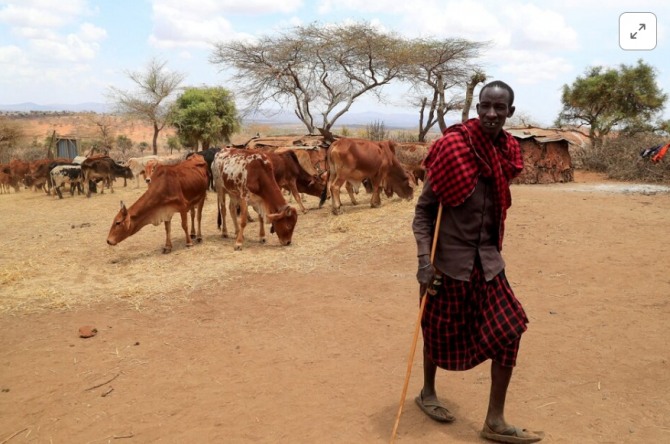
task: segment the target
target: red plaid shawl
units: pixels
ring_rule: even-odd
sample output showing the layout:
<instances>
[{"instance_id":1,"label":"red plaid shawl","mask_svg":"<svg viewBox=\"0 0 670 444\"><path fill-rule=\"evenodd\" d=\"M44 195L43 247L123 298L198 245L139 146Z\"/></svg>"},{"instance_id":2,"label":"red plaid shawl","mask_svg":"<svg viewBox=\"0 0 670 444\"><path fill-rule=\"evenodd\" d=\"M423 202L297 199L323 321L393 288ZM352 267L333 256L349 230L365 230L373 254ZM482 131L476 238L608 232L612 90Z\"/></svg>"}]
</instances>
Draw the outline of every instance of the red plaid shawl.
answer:
<instances>
[{"instance_id":1,"label":"red plaid shawl","mask_svg":"<svg viewBox=\"0 0 670 444\"><path fill-rule=\"evenodd\" d=\"M494 144L487 135L483 133L479 119L473 118L463 123L450 126L444 133L431 147L424 163L432 188L443 204L449 206L457 206L463 203L473 192L479 176L492 177L495 187L495 196L496 216L500 222L499 230L498 249L502 250L502 245L506 212L511 205L511 194L509 188L509 182L520 173L523 167L523 160L519 144L511 134L503 131Z\"/></svg>"}]
</instances>

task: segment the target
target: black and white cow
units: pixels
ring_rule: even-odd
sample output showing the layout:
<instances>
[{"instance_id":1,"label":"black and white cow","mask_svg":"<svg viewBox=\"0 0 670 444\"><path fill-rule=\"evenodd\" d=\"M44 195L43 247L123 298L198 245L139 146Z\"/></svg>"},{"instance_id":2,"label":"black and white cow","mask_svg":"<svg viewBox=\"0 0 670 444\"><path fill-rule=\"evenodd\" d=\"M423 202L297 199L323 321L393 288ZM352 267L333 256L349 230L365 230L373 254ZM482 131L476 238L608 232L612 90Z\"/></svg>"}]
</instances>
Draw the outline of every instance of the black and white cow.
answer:
<instances>
[{"instance_id":1,"label":"black and white cow","mask_svg":"<svg viewBox=\"0 0 670 444\"><path fill-rule=\"evenodd\" d=\"M54 167L50 172L51 181L52 185L59 198L63 197L60 189L63 185L68 184L70 185L70 193L73 197L75 188L76 187L78 191L78 194L82 194L82 175L81 166L79 165L69 164L71 165L59 165Z\"/></svg>"}]
</instances>

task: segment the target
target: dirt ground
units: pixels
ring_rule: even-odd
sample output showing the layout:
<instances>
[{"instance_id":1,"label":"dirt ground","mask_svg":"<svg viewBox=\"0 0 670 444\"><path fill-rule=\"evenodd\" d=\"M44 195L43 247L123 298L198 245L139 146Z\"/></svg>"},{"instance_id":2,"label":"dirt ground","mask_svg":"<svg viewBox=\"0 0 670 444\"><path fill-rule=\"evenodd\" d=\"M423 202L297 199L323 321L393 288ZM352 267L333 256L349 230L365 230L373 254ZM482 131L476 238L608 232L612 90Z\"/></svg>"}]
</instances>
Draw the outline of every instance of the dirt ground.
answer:
<instances>
[{"instance_id":1,"label":"dirt ground","mask_svg":"<svg viewBox=\"0 0 670 444\"><path fill-rule=\"evenodd\" d=\"M345 214L334 216L308 199L309 213L300 216L291 247L280 247L274 235L265 246L257 243L256 224L250 224L245 250L234 253L232 240L221 239L216 230L213 193L206 204L203 243L187 250L177 224L173 229L174 251L161 255L164 228L150 226L113 248L104 243L120 199L132 204L144 190L118 184L114 194L54 198L30 191L0 196L0 443L190 443L375 443L389 442L398 409L418 307L415 248L410 226L415 202L384 199L381 209L370 209L365 196L356 208L344 196ZM668 272L670 193L648 188L627 188L592 175L577 174L575 184L515 185L504 247L508 276L530 319L508 395L507 420L519 426L545 431L547 443L670 443L670 276ZM438 393L458 419L448 426L431 421L413 403L422 383L419 341L396 443L478 443L489 391L489 362L467 372L438 372ZM78 328L92 324L99 333L90 339L79 339Z\"/></svg>"}]
</instances>

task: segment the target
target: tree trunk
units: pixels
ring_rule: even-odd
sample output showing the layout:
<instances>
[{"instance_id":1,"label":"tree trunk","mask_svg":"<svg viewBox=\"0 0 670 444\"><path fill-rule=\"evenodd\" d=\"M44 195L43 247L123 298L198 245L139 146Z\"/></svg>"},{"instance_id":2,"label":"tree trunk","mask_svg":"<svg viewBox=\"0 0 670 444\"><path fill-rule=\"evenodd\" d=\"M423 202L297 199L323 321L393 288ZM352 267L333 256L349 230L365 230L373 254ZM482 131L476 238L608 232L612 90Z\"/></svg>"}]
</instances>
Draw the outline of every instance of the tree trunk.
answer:
<instances>
[{"instance_id":1,"label":"tree trunk","mask_svg":"<svg viewBox=\"0 0 670 444\"><path fill-rule=\"evenodd\" d=\"M154 122L153 126L154 130L153 139L152 144L153 142L152 148L153 146L153 154L156 155L157 155L157 142L158 136L160 129L159 129L157 124Z\"/></svg>"},{"instance_id":2,"label":"tree trunk","mask_svg":"<svg viewBox=\"0 0 670 444\"><path fill-rule=\"evenodd\" d=\"M474 94L474 90L477 85L486 81L486 75L483 73L477 72L473 74L469 82L466 83L466 94L465 101L462 113L462 123L469 119L469 114L470 108L472 104Z\"/></svg>"}]
</instances>

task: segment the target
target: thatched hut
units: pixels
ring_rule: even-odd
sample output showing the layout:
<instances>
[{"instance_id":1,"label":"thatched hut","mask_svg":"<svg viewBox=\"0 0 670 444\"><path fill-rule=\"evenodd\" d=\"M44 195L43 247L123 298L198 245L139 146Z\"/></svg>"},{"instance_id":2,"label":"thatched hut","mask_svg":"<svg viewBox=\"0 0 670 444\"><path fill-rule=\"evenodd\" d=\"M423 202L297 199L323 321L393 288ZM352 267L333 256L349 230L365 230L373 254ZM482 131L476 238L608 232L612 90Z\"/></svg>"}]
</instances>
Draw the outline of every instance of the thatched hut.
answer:
<instances>
[{"instance_id":1,"label":"thatched hut","mask_svg":"<svg viewBox=\"0 0 670 444\"><path fill-rule=\"evenodd\" d=\"M559 130L526 127L522 128L510 128L506 129L519 141L522 151L524 162L524 169L518 177L512 183L535 184L543 184L561 182L570 182L574 180L573 173L573 166L569 148L571 141Z\"/></svg>"}]
</instances>

